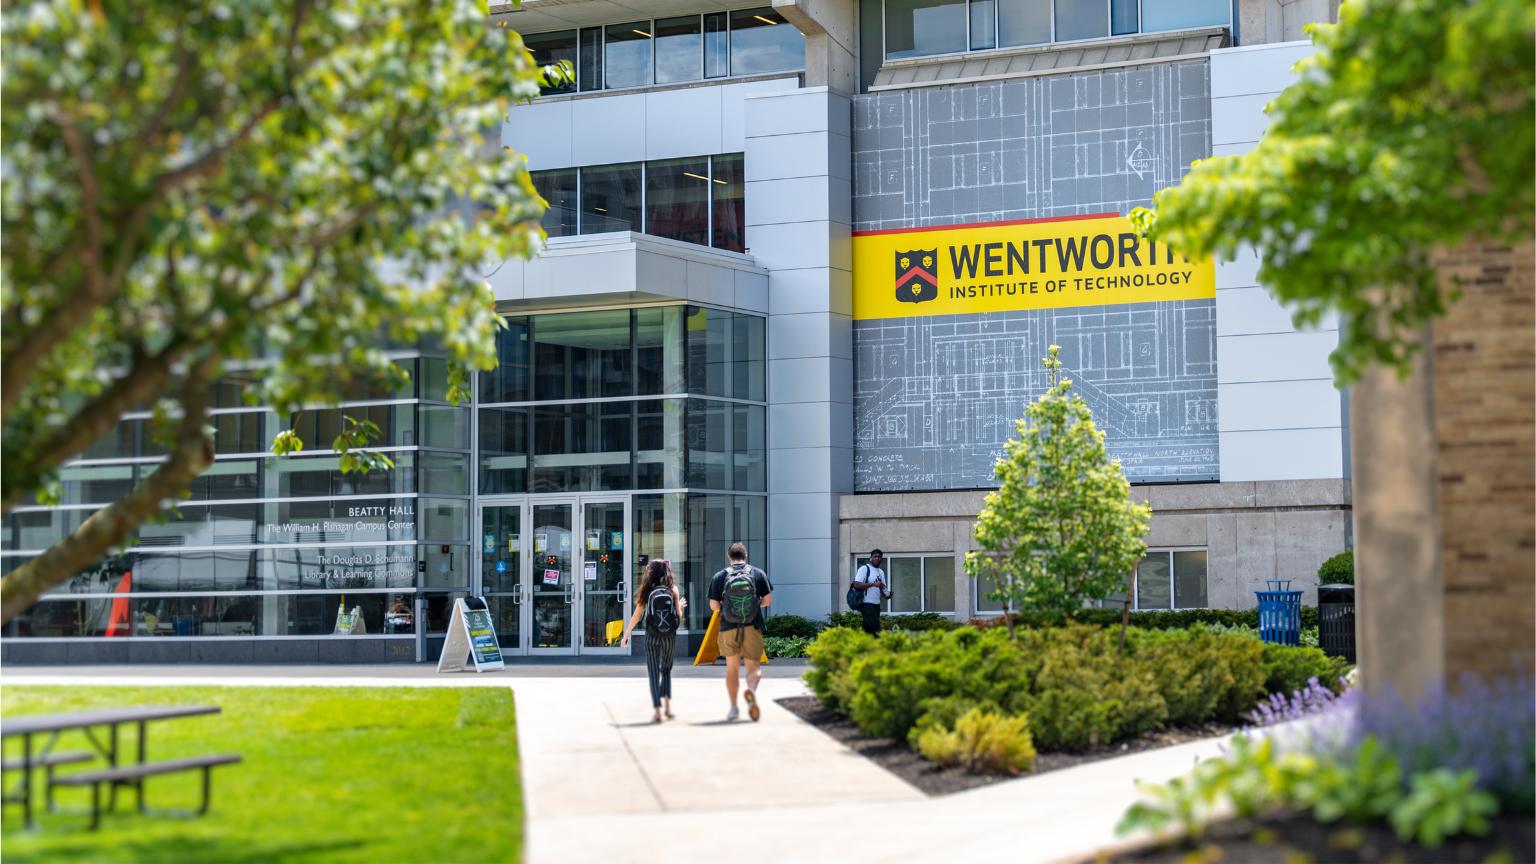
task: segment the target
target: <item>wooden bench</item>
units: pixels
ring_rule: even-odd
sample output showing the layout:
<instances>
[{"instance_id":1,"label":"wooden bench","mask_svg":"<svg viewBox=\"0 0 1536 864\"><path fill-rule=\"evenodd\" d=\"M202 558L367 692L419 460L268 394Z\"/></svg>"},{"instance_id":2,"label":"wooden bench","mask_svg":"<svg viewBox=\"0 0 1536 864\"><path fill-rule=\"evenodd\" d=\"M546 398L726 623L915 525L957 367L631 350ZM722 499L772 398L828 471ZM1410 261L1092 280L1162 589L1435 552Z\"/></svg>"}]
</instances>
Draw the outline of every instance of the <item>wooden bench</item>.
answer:
<instances>
[{"instance_id":1,"label":"wooden bench","mask_svg":"<svg viewBox=\"0 0 1536 864\"><path fill-rule=\"evenodd\" d=\"M136 792L138 810L142 813L146 812L143 783L149 777L196 769L202 769L202 796L197 815L207 814L211 798L211 768L219 765L239 763L243 760L240 755L222 754L194 757L156 762L146 762L125 766L58 776L51 781L52 786L92 786L92 819L90 827L93 831L99 826L101 807L101 789L104 784L114 790L119 786L133 787ZM115 795L109 809L115 809Z\"/></svg>"}]
</instances>

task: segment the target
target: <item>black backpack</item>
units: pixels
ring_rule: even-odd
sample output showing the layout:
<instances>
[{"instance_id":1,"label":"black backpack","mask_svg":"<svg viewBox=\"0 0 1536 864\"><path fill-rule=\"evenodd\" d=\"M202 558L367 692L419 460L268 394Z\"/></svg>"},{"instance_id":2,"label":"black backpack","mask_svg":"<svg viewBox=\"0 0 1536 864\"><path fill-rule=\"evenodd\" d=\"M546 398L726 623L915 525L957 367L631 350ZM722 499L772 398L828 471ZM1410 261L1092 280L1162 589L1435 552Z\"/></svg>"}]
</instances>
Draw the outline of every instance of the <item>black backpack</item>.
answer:
<instances>
[{"instance_id":1,"label":"black backpack","mask_svg":"<svg viewBox=\"0 0 1536 864\"><path fill-rule=\"evenodd\" d=\"M648 633L664 634L676 634L679 627L679 616L675 597L670 589L659 585L652 590L646 600L646 624Z\"/></svg>"},{"instance_id":2,"label":"black backpack","mask_svg":"<svg viewBox=\"0 0 1536 864\"><path fill-rule=\"evenodd\" d=\"M722 591L721 614L724 621L737 625L747 625L755 622L760 606L756 583L750 567L739 567L733 566L726 569L724 583Z\"/></svg>"}]
</instances>

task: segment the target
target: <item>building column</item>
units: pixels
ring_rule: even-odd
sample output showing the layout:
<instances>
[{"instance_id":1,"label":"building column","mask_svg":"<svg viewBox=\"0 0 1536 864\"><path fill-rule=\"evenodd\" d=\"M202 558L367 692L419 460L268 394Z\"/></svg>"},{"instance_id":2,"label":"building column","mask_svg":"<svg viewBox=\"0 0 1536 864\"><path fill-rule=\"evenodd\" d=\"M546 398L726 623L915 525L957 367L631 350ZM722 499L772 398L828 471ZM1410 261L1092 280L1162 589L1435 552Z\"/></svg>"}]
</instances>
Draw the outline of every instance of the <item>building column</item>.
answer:
<instances>
[{"instance_id":1,"label":"building column","mask_svg":"<svg viewBox=\"0 0 1536 864\"><path fill-rule=\"evenodd\" d=\"M823 86L748 97L745 104L746 241L754 260L769 269L768 368L768 564L775 587L775 609L817 618L832 610L838 565L838 497L853 488L851 273L851 105L848 97Z\"/></svg>"}]
</instances>

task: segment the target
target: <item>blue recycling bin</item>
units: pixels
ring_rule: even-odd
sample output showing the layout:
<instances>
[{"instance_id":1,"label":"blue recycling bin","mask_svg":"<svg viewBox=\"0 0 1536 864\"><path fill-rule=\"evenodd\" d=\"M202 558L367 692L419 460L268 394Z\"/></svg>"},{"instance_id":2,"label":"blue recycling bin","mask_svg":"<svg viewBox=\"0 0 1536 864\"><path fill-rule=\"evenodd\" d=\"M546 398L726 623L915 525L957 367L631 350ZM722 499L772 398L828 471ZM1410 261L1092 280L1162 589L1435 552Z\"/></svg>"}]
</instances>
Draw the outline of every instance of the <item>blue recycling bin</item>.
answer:
<instances>
[{"instance_id":1,"label":"blue recycling bin","mask_svg":"<svg viewBox=\"0 0 1536 864\"><path fill-rule=\"evenodd\" d=\"M1292 580L1266 580L1269 590L1257 591L1260 638L1265 642L1289 645L1299 645L1300 629L1300 614L1302 591L1288 589Z\"/></svg>"}]
</instances>

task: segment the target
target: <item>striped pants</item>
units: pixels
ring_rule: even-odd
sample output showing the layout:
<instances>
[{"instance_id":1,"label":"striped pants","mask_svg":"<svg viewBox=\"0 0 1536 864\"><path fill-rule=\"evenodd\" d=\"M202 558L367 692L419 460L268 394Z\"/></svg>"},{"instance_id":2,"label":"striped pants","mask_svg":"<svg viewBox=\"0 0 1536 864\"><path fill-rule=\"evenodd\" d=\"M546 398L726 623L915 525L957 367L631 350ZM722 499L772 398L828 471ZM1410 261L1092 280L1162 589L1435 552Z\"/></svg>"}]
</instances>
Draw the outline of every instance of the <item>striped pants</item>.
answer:
<instances>
[{"instance_id":1,"label":"striped pants","mask_svg":"<svg viewBox=\"0 0 1536 864\"><path fill-rule=\"evenodd\" d=\"M671 683L676 633L670 634L647 634L646 663L653 708L660 708L662 698L670 699L672 695Z\"/></svg>"}]
</instances>

